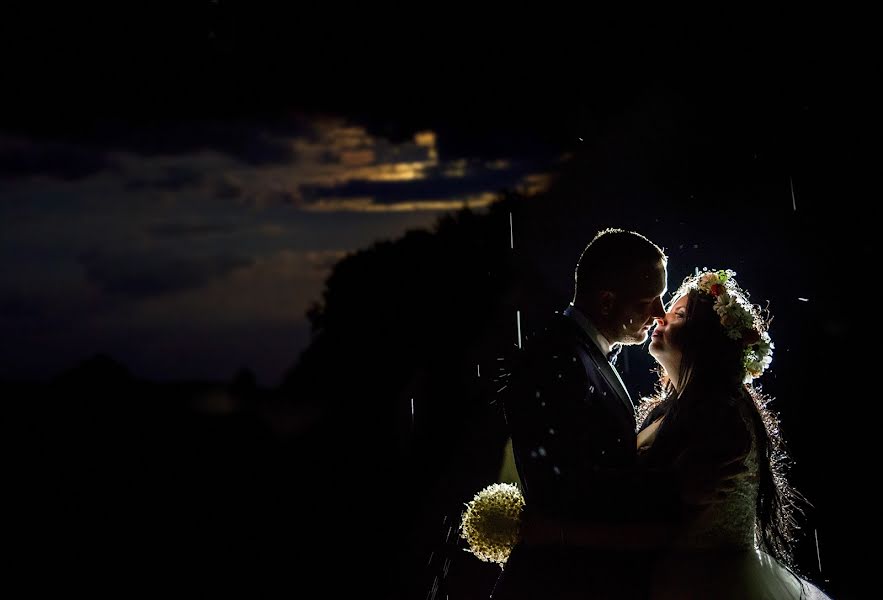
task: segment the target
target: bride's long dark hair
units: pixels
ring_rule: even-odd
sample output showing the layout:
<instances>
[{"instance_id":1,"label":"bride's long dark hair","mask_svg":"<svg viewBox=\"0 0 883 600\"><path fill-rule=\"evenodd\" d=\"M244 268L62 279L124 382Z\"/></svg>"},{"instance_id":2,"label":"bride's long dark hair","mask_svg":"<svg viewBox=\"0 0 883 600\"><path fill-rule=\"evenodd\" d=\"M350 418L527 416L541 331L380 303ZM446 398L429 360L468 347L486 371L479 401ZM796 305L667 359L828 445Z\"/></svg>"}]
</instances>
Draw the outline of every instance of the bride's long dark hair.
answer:
<instances>
[{"instance_id":1,"label":"bride's long dark hair","mask_svg":"<svg viewBox=\"0 0 883 600\"><path fill-rule=\"evenodd\" d=\"M686 322L671 334L683 353L678 376L680 391L676 390L662 368L656 395L641 406L639 422L649 423L661 417L665 417L657 432L655 442L642 457L650 466L671 466L689 446L719 450L724 454L747 455L753 437L757 445L759 486L756 509L755 544L791 569L795 569L793 548L802 498L789 484L786 475L788 460L780 434L778 416L767 407L770 399L752 386L743 383L746 371L743 361L743 342L729 338L714 307L715 297L688 285L696 280L689 278L673 298L672 303L687 294Z\"/></svg>"}]
</instances>

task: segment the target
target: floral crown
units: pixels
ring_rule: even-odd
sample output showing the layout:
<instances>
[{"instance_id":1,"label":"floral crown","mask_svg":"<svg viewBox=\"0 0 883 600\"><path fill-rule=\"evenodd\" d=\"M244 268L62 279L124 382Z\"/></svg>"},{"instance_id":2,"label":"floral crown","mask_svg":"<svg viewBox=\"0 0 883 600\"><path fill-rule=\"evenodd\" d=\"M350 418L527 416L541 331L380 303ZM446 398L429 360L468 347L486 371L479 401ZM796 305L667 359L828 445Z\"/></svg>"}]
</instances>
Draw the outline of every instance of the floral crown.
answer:
<instances>
[{"instance_id":1,"label":"floral crown","mask_svg":"<svg viewBox=\"0 0 883 600\"><path fill-rule=\"evenodd\" d=\"M748 383L759 377L771 364L774 345L767 331L767 324L762 315L760 307L751 304L747 293L739 287L734 278L736 274L733 270L721 270L711 271L704 269L683 283L682 290L696 289L714 298L714 310L719 315L721 324L730 339L741 340L743 347L743 366L746 372L744 382Z\"/></svg>"}]
</instances>

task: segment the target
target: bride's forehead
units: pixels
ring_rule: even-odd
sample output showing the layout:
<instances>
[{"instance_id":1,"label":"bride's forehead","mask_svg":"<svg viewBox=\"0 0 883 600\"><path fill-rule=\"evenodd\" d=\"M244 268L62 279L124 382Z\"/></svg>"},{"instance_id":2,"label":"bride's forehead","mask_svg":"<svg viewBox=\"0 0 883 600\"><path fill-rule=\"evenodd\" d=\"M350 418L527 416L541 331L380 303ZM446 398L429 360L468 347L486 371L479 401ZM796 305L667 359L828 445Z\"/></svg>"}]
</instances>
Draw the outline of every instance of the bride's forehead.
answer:
<instances>
[{"instance_id":1,"label":"bride's forehead","mask_svg":"<svg viewBox=\"0 0 883 600\"><path fill-rule=\"evenodd\" d=\"M688 302L688 296L687 294L679 296L681 297L674 298L669 306L669 311L677 310L678 309L685 308Z\"/></svg>"}]
</instances>

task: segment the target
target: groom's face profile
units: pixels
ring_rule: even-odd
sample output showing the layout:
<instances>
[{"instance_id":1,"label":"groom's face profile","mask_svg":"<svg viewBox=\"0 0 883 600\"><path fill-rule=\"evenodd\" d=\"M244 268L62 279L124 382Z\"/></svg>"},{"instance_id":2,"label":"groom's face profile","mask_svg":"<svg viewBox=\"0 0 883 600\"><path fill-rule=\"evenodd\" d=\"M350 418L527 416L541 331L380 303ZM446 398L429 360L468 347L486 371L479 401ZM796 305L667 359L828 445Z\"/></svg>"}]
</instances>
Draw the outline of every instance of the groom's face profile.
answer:
<instances>
[{"instance_id":1,"label":"groom's face profile","mask_svg":"<svg viewBox=\"0 0 883 600\"><path fill-rule=\"evenodd\" d=\"M644 343L647 339L650 329L655 322L655 318L663 316L665 312L662 297L667 289L667 273L665 264L661 261L641 270L633 288L628 294L624 293L616 303L612 314L618 326L619 333L617 342L628 345Z\"/></svg>"}]
</instances>

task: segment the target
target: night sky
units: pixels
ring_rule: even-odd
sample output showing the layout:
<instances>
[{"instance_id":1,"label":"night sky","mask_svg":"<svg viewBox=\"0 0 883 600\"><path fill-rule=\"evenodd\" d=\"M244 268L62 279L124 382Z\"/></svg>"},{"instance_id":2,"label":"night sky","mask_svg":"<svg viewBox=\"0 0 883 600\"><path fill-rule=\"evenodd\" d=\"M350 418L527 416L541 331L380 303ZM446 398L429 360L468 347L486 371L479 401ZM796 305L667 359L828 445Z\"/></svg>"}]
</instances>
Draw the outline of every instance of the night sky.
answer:
<instances>
[{"instance_id":1,"label":"night sky","mask_svg":"<svg viewBox=\"0 0 883 600\"><path fill-rule=\"evenodd\" d=\"M503 119L482 123L492 103L483 90L434 77L429 64L412 88L405 71L366 38L364 51L341 30L326 38L313 29L307 39L266 15L210 3L179 11L97 12L94 21L78 12L74 21L30 19L31 28L11 31L10 45L21 58L6 86L0 143L3 340L0 378L43 380L99 352L110 354L140 376L153 379L227 379L240 367L252 368L263 385L276 385L308 341L307 307L319 297L323 283L337 259L378 240L399 238L407 229L430 227L439 215L467 206L481 211L504 189L542 190L567 149L557 140L545 139L540 129L502 131Z\"/></svg>"},{"instance_id":2,"label":"night sky","mask_svg":"<svg viewBox=\"0 0 883 600\"><path fill-rule=\"evenodd\" d=\"M0 156L3 337L0 378L44 380L98 352L108 353L143 377L155 379L226 379L241 366L252 369L264 385L276 385L309 340L305 311L318 297L333 264L346 254L414 228L429 228L441 214L466 206L482 211L504 189L540 191L572 152L586 143L625 160L610 165L632 181L671 166L683 170L681 197L707 180L735 176L719 163L748 157L783 171L783 205L810 197L800 169L812 168L802 143L824 133L825 142L851 144L834 129L865 101L859 91L869 84L855 55L795 24L790 37L768 22L742 37L736 24L698 34L687 24L665 35L632 24L571 30L539 43L539 31L556 31L542 21L533 30L481 35L479 25L467 25L450 37L421 23L367 27L356 18L344 25L319 12L267 12L211 1L176 9L72 10L51 16L11 12L4 42L16 59L7 74L0 126ZM698 140L719 154L707 166L669 158ZM671 211L656 199L671 190L655 189L635 202L647 210ZM720 57L690 50L725 34ZM709 199L699 210L718 210Z\"/></svg>"},{"instance_id":3,"label":"night sky","mask_svg":"<svg viewBox=\"0 0 883 600\"><path fill-rule=\"evenodd\" d=\"M877 209L875 103L871 94L880 74L863 18L758 14L663 25L572 14L518 14L504 24L454 12L377 14L362 10L257 9L221 0L170 8L139 5L120 8L6 9L0 28L3 65L0 117L0 382L46 382L98 353L110 356L143 381L230 381L241 368L251 369L261 387L277 387L310 344L309 309L319 302L337 261L416 229L432 231L439 218L467 207L484 216L510 191L537 197L519 207L513 229L514 248L536 248L549 287L564 298L579 251L604 225L638 229L665 248L670 257L669 290L696 267L736 268L756 301L771 300L777 351L770 389L783 397L805 490L815 493L828 551L841 557L834 585L848 591L855 571L841 530L860 526L864 508L848 512L849 486L859 486L865 449L851 432L874 385L876 335L873 288ZM371 353L372 339L358 339L341 352L341 362ZM421 305L405 281L389 304ZM567 176L567 197L542 195ZM352 313L370 323L373 314L358 312L361 297L351 297ZM510 244L508 223L500 221L498 245ZM636 391L648 394L652 381L637 378ZM650 366L632 350L633 369ZM396 418L408 428L401 397ZM429 451L427 465L448 464ZM305 366L299 380L314 384ZM418 326L431 331L433 314Z\"/></svg>"}]
</instances>

